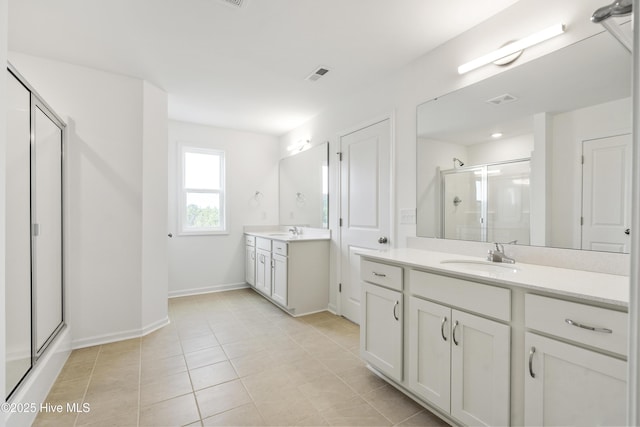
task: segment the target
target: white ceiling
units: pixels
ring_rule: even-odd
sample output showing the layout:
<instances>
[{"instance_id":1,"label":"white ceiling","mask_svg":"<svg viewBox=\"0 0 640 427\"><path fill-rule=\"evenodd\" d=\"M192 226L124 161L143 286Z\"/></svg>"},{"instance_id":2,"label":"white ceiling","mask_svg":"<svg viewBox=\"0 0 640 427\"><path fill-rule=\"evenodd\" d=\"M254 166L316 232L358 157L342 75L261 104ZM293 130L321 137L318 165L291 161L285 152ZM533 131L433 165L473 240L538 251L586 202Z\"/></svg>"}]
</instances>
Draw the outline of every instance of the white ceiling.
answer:
<instances>
[{"instance_id":1,"label":"white ceiling","mask_svg":"<svg viewBox=\"0 0 640 427\"><path fill-rule=\"evenodd\" d=\"M441 44L488 18L517 0L455 0L245 0L242 9L227 5L218 0L9 0L9 46L11 50L109 71L147 80L166 90L169 95L169 118L235 129L278 135L295 128L327 108L341 97L362 89L396 71ZM332 70L316 83L304 79L320 65Z\"/></svg>"}]
</instances>

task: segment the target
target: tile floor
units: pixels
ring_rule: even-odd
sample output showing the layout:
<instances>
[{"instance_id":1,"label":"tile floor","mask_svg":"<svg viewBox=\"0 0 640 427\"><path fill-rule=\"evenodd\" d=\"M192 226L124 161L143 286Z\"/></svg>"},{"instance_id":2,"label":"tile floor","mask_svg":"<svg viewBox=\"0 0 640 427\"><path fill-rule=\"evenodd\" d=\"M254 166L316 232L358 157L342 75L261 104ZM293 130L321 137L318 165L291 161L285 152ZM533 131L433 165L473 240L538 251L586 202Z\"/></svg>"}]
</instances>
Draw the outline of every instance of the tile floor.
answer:
<instances>
[{"instance_id":1,"label":"tile floor","mask_svg":"<svg viewBox=\"0 0 640 427\"><path fill-rule=\"evenodd\" d=\"M51 404L88 403L90 411L82 413L40 413L33 426L323 426L447 426L442 421L368 371L358 355L359 326L327 312L296 318L290 317L251 290L234 291L173 299L169 301L170 324L148 336L74 351L46 400Z\"/></svg>"}]
</instances>

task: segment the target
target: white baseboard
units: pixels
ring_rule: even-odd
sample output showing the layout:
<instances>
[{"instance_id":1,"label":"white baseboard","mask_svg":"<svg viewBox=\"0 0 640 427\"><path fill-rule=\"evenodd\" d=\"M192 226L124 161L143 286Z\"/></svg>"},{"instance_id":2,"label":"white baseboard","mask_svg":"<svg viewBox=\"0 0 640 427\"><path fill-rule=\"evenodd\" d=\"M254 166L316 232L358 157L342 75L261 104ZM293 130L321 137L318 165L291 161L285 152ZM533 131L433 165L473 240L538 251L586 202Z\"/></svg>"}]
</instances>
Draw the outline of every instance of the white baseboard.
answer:
<instances>
[{"instance_id":1,"label":"white baseboard","mask_svg":"<svg viewBox=\"0 0 640 427\"><path fill-rule=\"evenodd\" d=\"M338 314L337 308L335 304L330 303L328 306L327 310L333 314L335 315L339 315Z\"/></svg>"},{"instance_id":2,"label":"white baseboard","mask_svg":"<svg viewBox=\"0 0 640 427\"><path fill-rule=\"evenodd\" d=\"M75 340L72 343L72 348L76 349L111 343L124 340L142 337L170 323L169 318L166 317L139 329L124 331Z\"/></svg>"},{"instance_id":3,"label":"white baseboard","mask_svg":"<svg viewBox=\"0 0 640 427\"><path fill-rule=\"evenodd\" d=\"M67 360L71 352L71 334L70 329L67 325L54 340L36 363L19 388L11 398L8 403L17 405L17 407L30 408L34 405L37 411L8 412L4 421L7 427L18 427L31 425L34 421L39 412L41 403L43 403Z\"/></svg>"},{"instance_id":4,"label":"white baseboard","mask_svg":"<svg viewBox=\"0 0 640 427\"><path fill-rule=\"evenodd\" d=\"M246 283L242 282L242 283L229 284L215 285L207 287L198 288L181 290L175 290L169 292L169 298L173 298L196 295L218 292L248 288L251 287Z\"/></svg>"}]
</instances>

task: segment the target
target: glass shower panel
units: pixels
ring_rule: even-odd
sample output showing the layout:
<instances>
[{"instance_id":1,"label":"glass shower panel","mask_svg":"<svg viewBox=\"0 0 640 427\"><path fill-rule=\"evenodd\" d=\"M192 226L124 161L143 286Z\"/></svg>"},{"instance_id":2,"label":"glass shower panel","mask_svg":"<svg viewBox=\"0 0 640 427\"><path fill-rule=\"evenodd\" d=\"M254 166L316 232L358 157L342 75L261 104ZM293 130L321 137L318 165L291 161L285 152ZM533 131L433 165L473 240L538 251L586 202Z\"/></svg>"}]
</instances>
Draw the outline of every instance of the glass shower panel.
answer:
<instances>
[{"instance_id":1,"label":"glass shower panel","mask_svg":"<svg viewBox=\"0 0 640 427\"><path fill-rule=\"evenodd\" d=\"M7 104L6 194L6 259L5 280L6 363L6 381L5 396L9 396L32 366L31 306L30 213L30 92L11 74L7 74L8 97Z\"/></svg>"},{"instance_id":2,"label":"glass shower panel","mask_svg":"<svg viewBox=\"0 0 640 427\"><path fill-rule=\"evenodd\" d=\"M34 131L32 180L34 198L32 204L32 212L34 225L33 250L33 263L35 327L35 343L36 353L40 354L63 322L62 305L62 189L61 181L62 173L62 129L36 104L34 111Z\"/></svg>"},{"instance_id":3,"label":"glass shower panel","mask_svg":"<svg viewBox=\"0 0 640 427\"><path fill-rule=\"evenodd\" d=\"M484 197L483 168L470 168L442 172L442 218L443 238L476 241L486 239L483 225L486 202Z\"/></svg>"},{"instance_id":4,"label":"glass shower panel","mask_svg":"<svg viewBox=\"0 0 640 427\"><path fill-rule=\"evenodd\" d=\"M487 235L488 241L497 242L508 242L515 241L519 244L530 245L530 160L523 161L491 165L487 165L487 199L488 203L487 222Z\"/></svg>"}]
</instances>

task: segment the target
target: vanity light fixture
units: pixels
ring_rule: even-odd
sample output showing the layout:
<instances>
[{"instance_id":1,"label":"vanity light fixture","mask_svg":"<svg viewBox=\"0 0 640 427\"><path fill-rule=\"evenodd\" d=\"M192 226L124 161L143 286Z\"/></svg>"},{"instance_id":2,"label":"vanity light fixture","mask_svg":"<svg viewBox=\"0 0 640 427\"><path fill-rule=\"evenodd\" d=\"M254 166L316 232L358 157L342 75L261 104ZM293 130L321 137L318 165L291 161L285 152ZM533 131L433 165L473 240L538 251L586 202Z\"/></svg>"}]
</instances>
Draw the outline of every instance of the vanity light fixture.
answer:
<instances>
[{"instance_id":1,"label":"vanity light fixture","mask_svg":"<svg viewBox=\"0 0 640 427\"><path fill-rule=\"evenodd\" d=\"M556 24L541 31L528 36L522 39L509 43L502 47L492 52L459 66L458 73L463 74L517 53L527 48L547 40L564 33L565 29L564 24Z\"/></svg>"},{"instance_id":2,"label":"vanity light fixture","mask_svg":"<svg viewBox=\"0 0 640 427\"><path fill-rule=\"evenodd\" d=\"M291 152L302 151L306 148L309 148L310 143L310 139L304 139L296 142L297 143L292 144L287 147L287 151Z\"/></svg>"}]
</instances>

